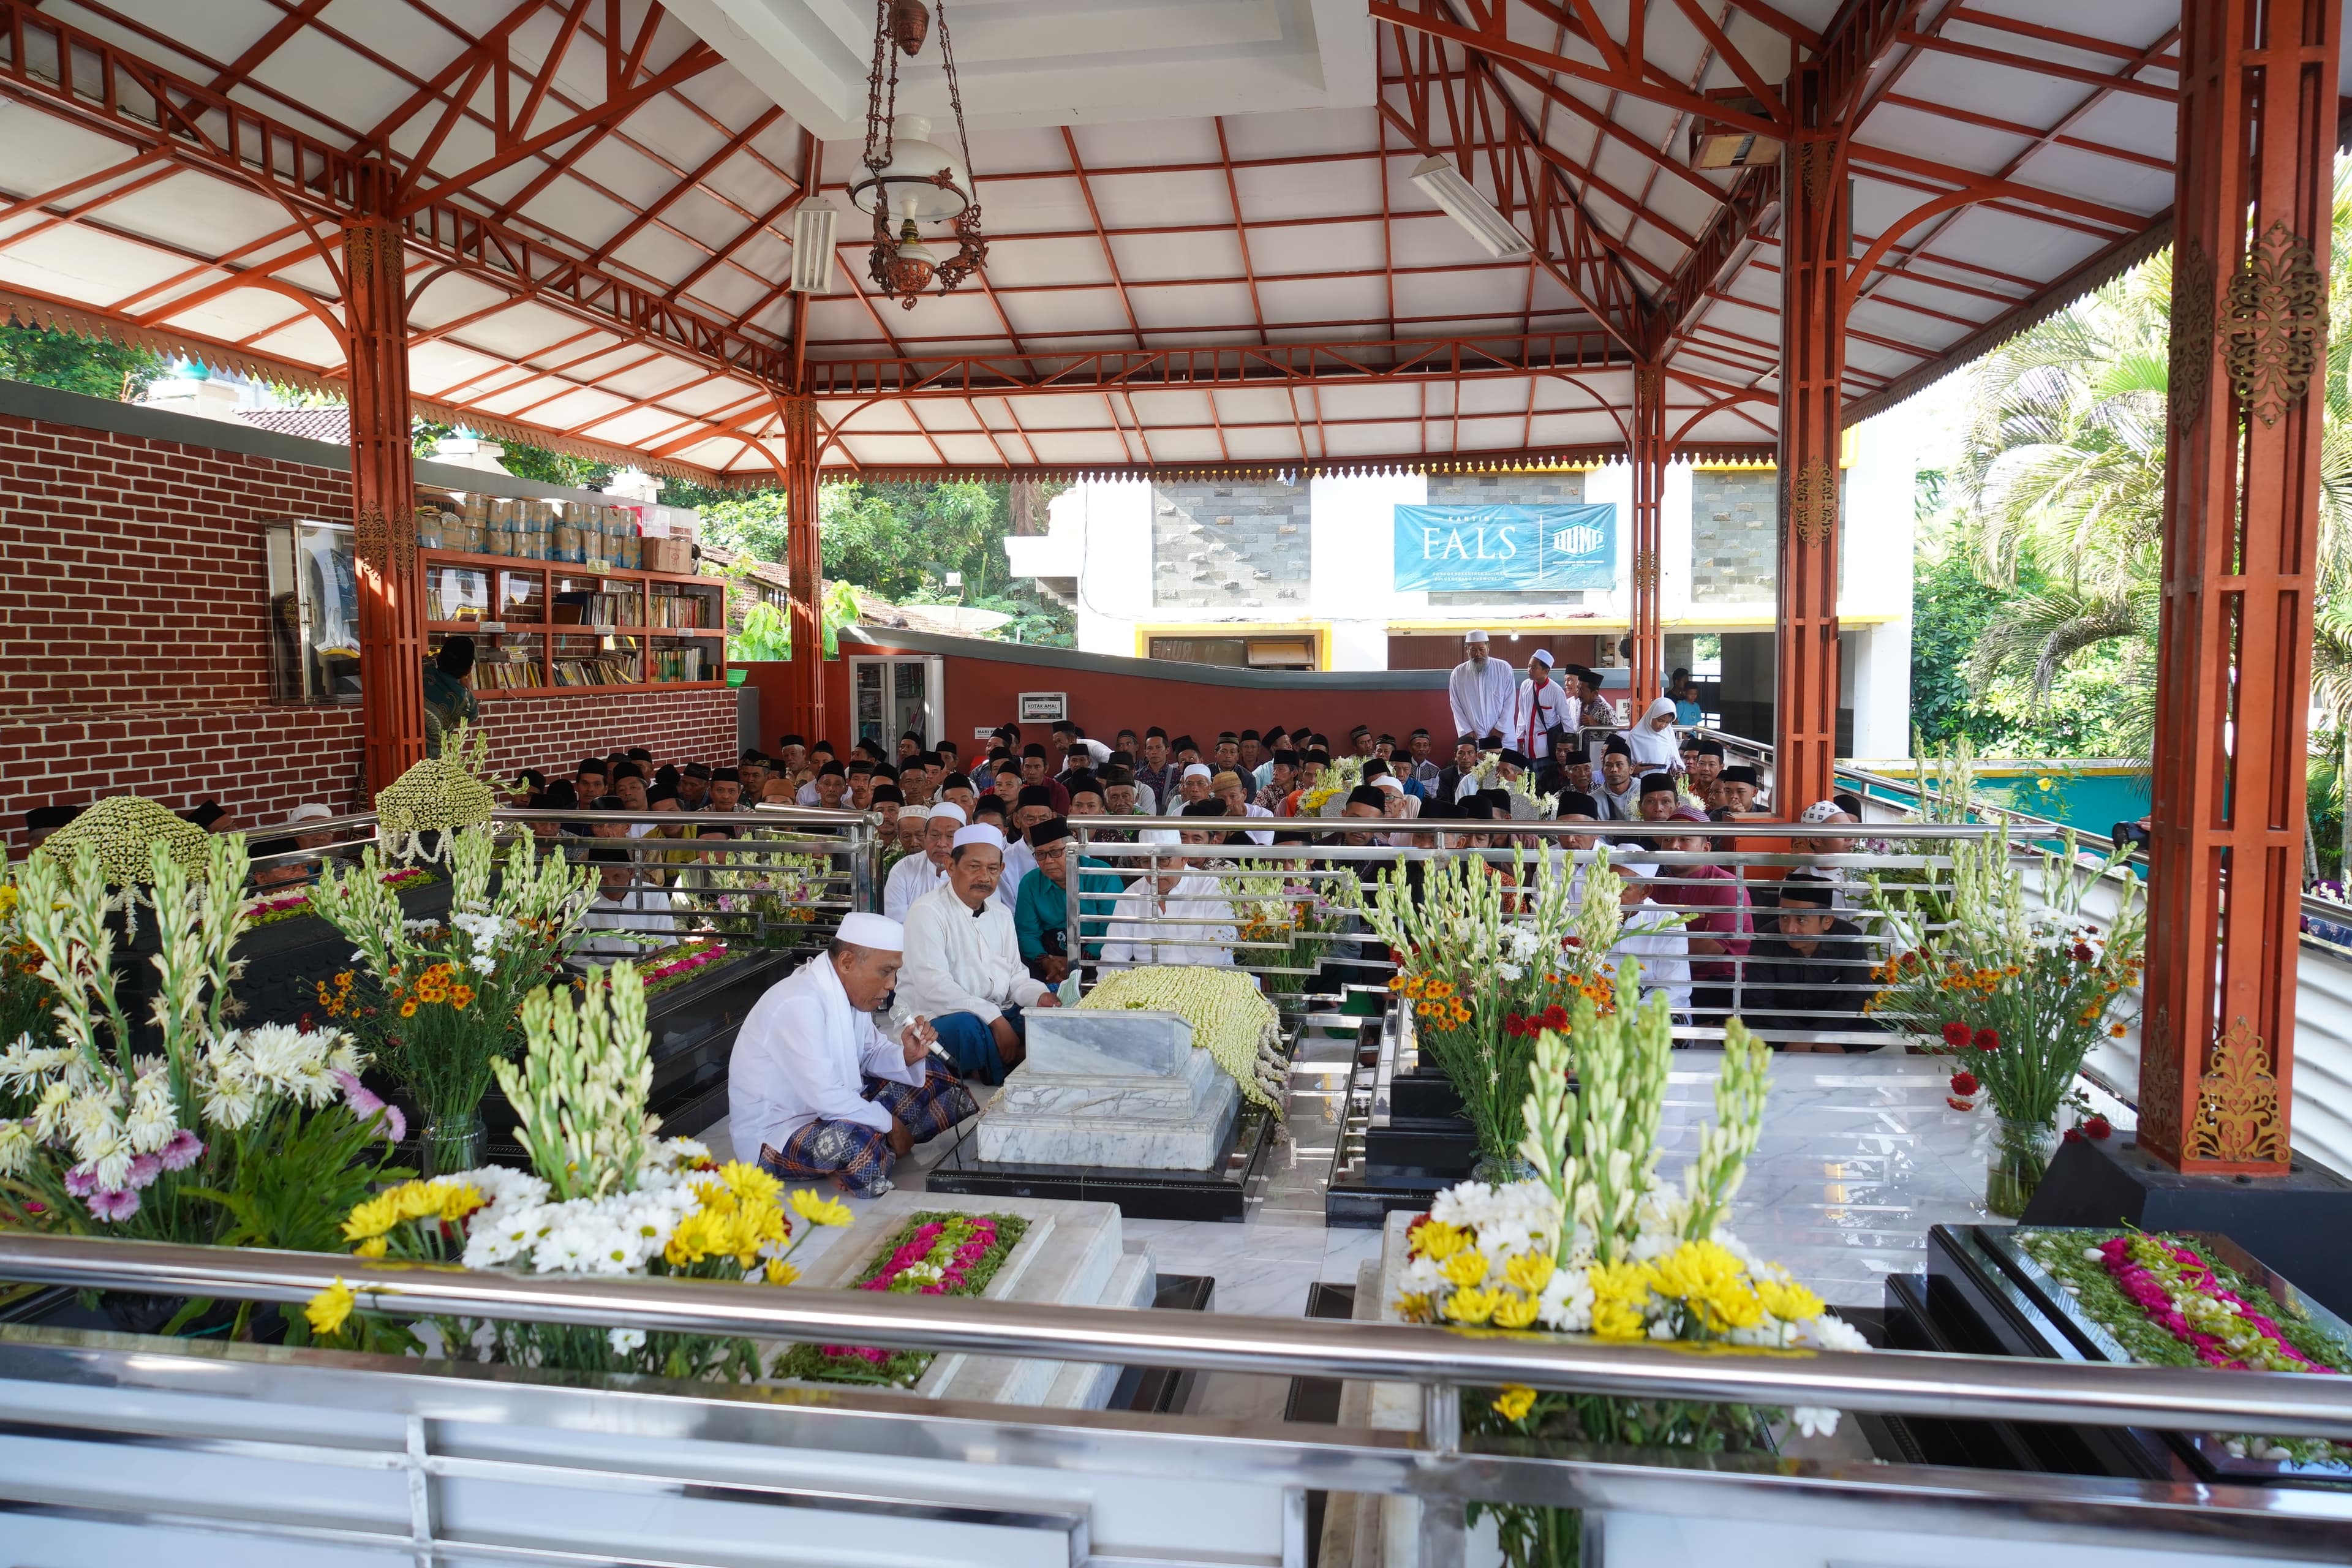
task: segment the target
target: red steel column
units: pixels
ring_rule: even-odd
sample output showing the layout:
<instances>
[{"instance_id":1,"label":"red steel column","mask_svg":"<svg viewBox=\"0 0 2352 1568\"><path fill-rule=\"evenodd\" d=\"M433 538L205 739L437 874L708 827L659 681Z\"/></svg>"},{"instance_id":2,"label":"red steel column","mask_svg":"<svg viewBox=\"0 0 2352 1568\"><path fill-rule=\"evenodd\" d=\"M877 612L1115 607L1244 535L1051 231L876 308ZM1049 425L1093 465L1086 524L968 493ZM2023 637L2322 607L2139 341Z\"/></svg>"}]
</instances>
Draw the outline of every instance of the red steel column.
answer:
<instances>
[{"instance_id":1,"label":"red steel column","mask_svg":"<svg viewBox=\"0 0 2352 1568\"><path fill-rule=\"evenodd\" d=\"M1844 321L1843 282L1850 228L1841 127L1830 121L1819 68L1802 66L1789 79L1795 132L1783 155L1781 356L1779 468L1781 489L1779 537L1775 807L1788 816L1832 794L1840 688L1837 560Z\"/></svg>"},{"instance_id":2,"label":"red steel column","mask_svg":"<svg viewBox=\"0 0 2352 1568\"><path fill-rule=\"evenodd\" d=\"M407 318L403 242L398 224L387 218L363 216L347 222L342 234L346 281L346 345L350 374L350 426L365 777L369 795L385 787L424 755L422 586L417 569L407 353ZM364 212L386 211L394 177L380 164L364 168L359 187Z\"/></svg>"},{"instance_id":3,"label":"red steel column","mask_svg":"<svg viewBox=\"0 0 2352 1568\"><path fill-rule=\"evenodd\" d=\"M787 682L788 702L785 727L802 734L812 743L825 734L822 612L822 569L818 519L818 426L814 398L790 395L780 400L783 416L788 512L787 563L791 580L790 622L793 654Z\"/></svg>"},{"instance_id":4,"label":"red steel column","mask_svg":"<svg viewBox=\"0 0 2352 1568\"><path fill-rule=\"evenodd\" d=\"M2287 1170L2322 410L2313 379L2323 374L2340 17L2339 0L2188 0L2183 5L2168 430L2150 890L2151 931L2139 1090L2139 1144L2185 1172L2283 1175Z\"/></svg>"},{"instance_id":5,"label":"red steel column","mask_svg":"<svg viewBox=\"0 0 2352 1568\"><path fill-rule=\"evenodd\" d=\"M1636 721L1663 689L1664 667L1660 604L1661 516L1666 458L1664 372L1661 363L1636 364L1629 458L1632 473L1633 552L1630 628L1633 706Z\"/></svg>"}]
</instances>

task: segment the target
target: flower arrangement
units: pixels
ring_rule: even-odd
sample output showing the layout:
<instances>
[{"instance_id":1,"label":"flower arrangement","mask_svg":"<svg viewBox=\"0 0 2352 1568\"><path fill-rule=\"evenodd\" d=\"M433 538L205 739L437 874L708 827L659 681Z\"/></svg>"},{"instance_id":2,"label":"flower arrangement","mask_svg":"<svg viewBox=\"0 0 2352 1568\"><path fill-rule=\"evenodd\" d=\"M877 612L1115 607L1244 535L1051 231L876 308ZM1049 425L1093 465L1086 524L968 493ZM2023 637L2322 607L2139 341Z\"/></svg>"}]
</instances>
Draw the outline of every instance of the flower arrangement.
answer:
<instances>
[{"instance_id":1,"label":"flower arrangement","mask_svg":"<svg viewBox=\"0 0 2352 1568\"><path fill-rule=\"evenodd\" d=\"M470 1268L522 1268L540 1274L667 1276L782 1285L798 1278L790 1258L805 1238L793 1219L815 1227L850 1224L847 1206L806 1190L790 1193L756 1165L714 1166L704 1145L688 1139L656 1140L644 1103L651 1069L641 981L625 963L578 994L554 986L533 993L523 1009L529 1048L522 1069L498 1062L501 1083L520 1113L530 1171L488 1166L391 1188L351 1207L341 1219L342 1237L360 1258L462 1263ZM761 1373L758 1347L741 1339L560 1324L436 1320L440 1344L496 1363L594 1373L629 1373L750 1382ZM409 1352L420 1347L414 1323L397 1317L393 1291L375 1291L370 1310L358 1311L359 1293L341 1280L311 1301L305 1317L320 1343Z\"/></svg>"},{"instance_id":2,"label":"flower arrangement","mask_svg":"<svg viewBox=\"0 0 2352 1568\"><path fill-rule=\"evenodd\" d=\"M816 922L830 889L832 866L828 857L819 854L761 854L755 861L744 854L743 847L792 841L795 835L756 828L722 853L731 861L740 857L746 863L688 868L680 881L688 900L708 914L711 927L733 940L765 948L794 947L812 939L806 928Z\"/></svg>"},{"instance_id":3,"label":"flower arrangement","mask_svg":"<svg viewBox=\"0 0 2352 1568\"><path fill-rule=\"evenodd\" d=\"M709 939L697 938L647 953L639 967L648 996L674 988L704 973L731 962L739 955L725 943Z\"/></svg>"},{"instance_id":4,"label":"flower arrangement","mask_svg":"<svg viewBox=\"0 0 2352 1568\"><path fill-rule=\"evenodd\" d=\"M47 1044L25 1033L0 1058L0 1223L29 1228L203 1244L308 1249L332 1245L333 1226L321 1218L383 1175L402 1130L398 1114L360 1087L365 1057L341 1030L306 1031L278 1025L231 1029L224 1019L232 949L242 931L247 853L241 837L206 837L197 874L186 871L167 843L153 844L146 879L160 931L152 1035L145 1038L127 1011L115 966L115 871L87 842L61 869L48 856L26 862L15 912L57 1006ZM174 1330L212 1305L189 1302L166 1327ZM246 1332L250 1309L240 1309L231 1332Z\"/></svg>"},{"instance_id":5,"label":"flower arrangement","mask_svg":"<svg viewBox=\"0 0 2352 1568\"><path fill-rule=\"evenodd\" d=\"M473 826L446 836L453 899L446 923L406 921L380 855L371 847L356 868L323 868L310 901L316 911L352 942L362 973L345 971L317 986L320 1011L366 1034L378 1061L412 1099L428 1122L427 1163L434 1173L478 1163L477 1116L497 1063L513 1056L522 1041L518 1018L525 996L552 975L578 938L578 918L591 899L594 871L536 851L535 840L518 837L499 866L492 829ZM499 869L498 892L490 893L493 868Z\"/></svg>"},{"instance_id":6,"label":"flower arrangement","mask_svg":"<svg viewBox=\"0 0 2352 1568\"><path fill-rule=\"evenodd\" d=\"M888 1293L962 1296L982 1295L1026 1231L1027 1221L1016 1215L926 1211L910 1216L856 1280L853 1289ZM774 1375L819 1381L865 1383L904 1387L916 1384L935 1359L934 1352L908 1350L889 1352L877 1346L794 1345L777 1359Z\"/></svg>"},{"instance_id":7,"label":"flower arrangement","mask_svg":"<svg viewBox=\"0 0 2352 1568\"><path fill-rule=\"evenodd\" d=\"M1503 791L1510 796L1511 816L1514 820L1550 820L1558 816L1558 795L1537 793L1529 770L1523 769L1512 780L1505 781L1501 774L1501 752L1497 751L1484 753L1474 773L1481 791Z\"/></svg>"},{"instance_id":8,"label":"flower arrangement","mask_svg":"<svg viewBox=\"0 0 2352 1568\"><path fill-rule=\"evenodd\" d=\"M1443 1192L1408 1232L1408 1258L1392 1306L1405 1320L1469 1328L1588 1332L1612 1343L1660 1340L1755 1347L1864 1350L1865 1341L1784 1269L1754 1258L1723 1225L1761 1130L1771 1053L1735 1020L1727 1027L1716 1112L1678 1193L1657 1178L1658 1135L1672 1052L1672 1026L1664 997L1654 994L1636 1012L1602 1015L1587 997L1572 1005L1569 1033L1541 1030L1525 1077L1520 1151L1533 1176L1497 1186L1474 1181ZM1713 1452L1768 1450L1775 1426L1789 1418L1809 1435L1834 1430L1837 1411L1714 1405L1547 1393L1517 1386L1465 1396L1465 1427L1491 1435ZM1506 1559L1517 1568L1574 1563L1578 1535L1574 1512L1515 1505L1495 1508ZM1567 1086L1571 1039L1584 1093Z\"/></svg>"},{"instance_id":9,"label":"flower arrangement","mask_svg":"<svg viewBox=\"0 0 2352 1568\"><path fill-rule=\"evenodd\" d=\"M436 859L457 830L488 824L498 803L497 786L484 777L489 748L488 736L462 722L452 731L437 754L423 758L379 793L375 800L379 838L394 860Z\"/></svg>"},{"instance_id":10,"label":"flower arrangement","mask_svg":"<svg viewBox=\"0 0 2352 1568\"><path fill-rule=\"evenodd\" d=\"M1559 873L1538 878L1532 890L1517 894L1479 858L1431 862L1416 891L1401 867L1389 868L1362 911L1369 925L1397 957L1399 970L1391 988L1412 1002L1420 1047L1456 1088L1489 1164L1507 1164L1521 1138L1520 1098L1535 1041L1525 1022L1581 996L1601 1012L1614 1005L1613 977L1606 959L1621 931L1620 879L1609 870L1603 848L1580 879ZM1524 888L1534 868L1515 847L1511 881Z\"/></svg>"},{"instance_id":11,"label":"flower arrangement","mask_svg":"<svg viewBox=\"0 0 2352 1568\"><path fill-rule=\"evenodd\" d=\"M1348 795L1363 783L1363 760L1351 753L1336 758L1325 767L1315 787L1301 793L1297 805L1297 815L1335 816L1343 813Z\"/></svg>"},{"instance_id":12,"label":"flower arrangement","mask_svg":"<svg viewBox=\"0 0 2352 1568\"><path fill-rule=\"evenodd\" d=\"M257 895L247 901L247 929L268 926L311 913L311 888L296 887ZM404 866L388 870L383 879L386 886L396 892L431 885L440 879L433 873L420 867Z\"/></svg>"},{"instance_id":13,"label":"flower arrangement","mask_svg":"<svg viewBox=\"0 0 2352 1568\"><path fill-rule=\"evenodd\" d=\"M213 836L159 804L138 796L121 795L98 802L64 827L50 835L32 854L60 872L71 871L85 848L94 853L105 884L119 890L114 906L123 910L126 934L136 936L137 907L150 897L142 889L152 887L153 857L159 848L190 877L202 877L206 863L207 843Z\"/></svg>"},{"instance_id":14,"label":"flower arrangement","mask_svg":"<svg viewBox=\"0 0 2352 1568\"><path fill-rule=\"evenodd\" d=\"M1258 990L1255 977L1245 972L1193 965L1170 965L1111 972L1076 1004L1079 1009L1160 1011L1180 1014L1192 1027L1194 1047L1209 1051L1248 1099L1280 1116L1286 1065L1281 1049L1280 1014Z\"/></svg>"},{"instance_id":15,"label":"flower arrangement","mask_svg":"<svg viewBox=\"0 0 2352 1568\"><path fill-rule=\"evenodd\" d=\"M2104 932L2082 910L2084 896L2099 877L2080 874L2071 832L2061 853L2013 858L2005 829L2000 836L1951 844L1952 886L1948 921L1934 932L1914 893L1892 899L1874 885L1885 913L1894 955L1873 972L1880 989L1864 1008L1915 1036L1928 1051L1961 1058L1952 1084L1954 1108L1970 1111L1989 1097L2000 1121L1988 1173L1988 1203L1996 1214L2015 1216L2030 1201L2056 1142L2058 1112L2066 1104L2088 1113L2075 1082L2084 1060L2101 1038L2124 1035L2128 1026L2117 1015L2142 973L2146 920L2136 880L2124 878L2116 913ZM2029 898L2024 858L2039 858L2040 874Z\"/></svg>"},{"instance_id":16,"label":"flower arrangement","mask_svg":"<svg viewBox=\"0 0 2352 1568\"><path fill-rule=\"evenodd\" d=\"M2195 1238L2162 1233L2021 1230L2014 1234L2018 1247L2060 1283L2075 1309L2099 1326L2133 1361L2144 1363L2336 1375L2352 1373L2352 1346L2200 1249ZM2284 1438L2237 1433L2221 1438L2232 1458L2352 1468L2352 1446L2314 1438Z\"/></svg>"},{"instance_id":17,"label":"flower arrangement","mask_svg":"<svg viewBox=\"0 0 2352 1568\"><path fill-rule=\"evenodd\" d=\"M47 1044L53 1037L55 998L40 973L44 961L38 949L26 938L18 915L20 900L13 867L0 866L0 1043L25 1039L31 1045Z\"/></svg>"},{"instance_id":18,"label":"flower arrangement","mask_svg":"<svg viewBox=\"0 0 2352 1568\"><path fill-rule=\"evenodd\" d=\"M1303 994L1361 894L1351 873L1328 893L1297 876L1295 864L1242 858L1220 879L1221 890L1234 910L1238 941L1252 947L1252 959L1267 964L1269 972L1261 976L1265 993L1292 999Z\"/></svg>"}]
</instances>

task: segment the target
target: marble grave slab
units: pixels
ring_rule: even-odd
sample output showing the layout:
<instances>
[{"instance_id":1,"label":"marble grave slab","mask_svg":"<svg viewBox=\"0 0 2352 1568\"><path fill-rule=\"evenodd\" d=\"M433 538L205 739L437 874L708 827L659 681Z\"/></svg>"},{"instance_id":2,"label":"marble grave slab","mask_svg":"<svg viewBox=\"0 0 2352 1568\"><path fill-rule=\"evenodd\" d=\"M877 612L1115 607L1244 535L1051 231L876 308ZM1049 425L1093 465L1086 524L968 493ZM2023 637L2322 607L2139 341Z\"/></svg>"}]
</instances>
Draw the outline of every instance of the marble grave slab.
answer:
<instances>
[{"instance_id":1,"label":"marble grave slab","mask_svg":"<svg viewBox=\"0 0 2352 1568\"><path fill-rule=\"evenodd\" d=\"M1145 1171L1208 1171L1223 1161L1240 1111L1240 1090L1209 1054L1192 1047L1189 1024L1173 1013L1055 1010L1028 1015L1026 1056L983 1110L977 1131L978 1156L987 1163Z\"/></svg>"}]
</instances>

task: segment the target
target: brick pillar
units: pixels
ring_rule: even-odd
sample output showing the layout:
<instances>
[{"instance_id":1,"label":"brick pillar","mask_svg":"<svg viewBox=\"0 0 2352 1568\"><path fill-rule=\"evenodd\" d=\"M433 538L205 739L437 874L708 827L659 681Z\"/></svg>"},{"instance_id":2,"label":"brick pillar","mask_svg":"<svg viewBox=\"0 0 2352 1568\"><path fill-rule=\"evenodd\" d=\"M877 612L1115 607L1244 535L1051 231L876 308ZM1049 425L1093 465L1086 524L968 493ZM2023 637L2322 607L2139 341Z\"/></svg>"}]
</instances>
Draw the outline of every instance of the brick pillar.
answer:
<instances>
[{"instance_id":1,"label":"brick pillar","mask_svg":"<svg viewBox=\"0 0 2352 1568\"><path fill-rule=\"evenodd\" d=\"M1661 517L1666 459L1664 372L1661 363L1636 364L1629 454L1632 482L1633 549L1631 576L1631 665L1633 716L1636 721L1663 688L1664 675L1661 607Z\"/></svg>"},{"instance_id":2,"label":"brick pillar","mask_svg":"<svg viewBox=\"0 0 2352 1568\"><path fill-rule=\"evenodd\" d=\"M350 426L365 774L370 799L422 757L424 752L422 586L417 569L409 396L404 247L398 225L390 219L362 216L343 227L347 354L350 369ZM383 210L394 182L389 171L373 164L362 173L362 203L372 213Z\"/></svg>"},{"instance_id":3,"label":"brick pillar","mask_svg":"<svg viewBox=\"0 0 2352 1568\"><path fill-rule=\"evenodd\" d=\"M820 441L814 398L794 395L780 400L783 417L788 509L788 568L791 578L790 621L793 654L787 682L788 700L785 723L773 728L778 734L789 728L814 742L826 735L823 675L822 569L818 518L818 453Z\"/></svg>"},{"instance_id":4,"label":"brick pillar","mask_svg":"<svg viewBox=\"0 0 2352 1568\"><path fill-rule=\"evenodd\" d=\"M1843 289L1849 233L1848 190L1841 153L1843 128L1830 121L1819 68L1804 66L1790 75L1789 89L1797 129L1783 154L1782 300L1779 473L1781 486L1778 575L1779 621L1773 805L1786 816L1832 795L1840 681L1836 593L1844 309Z\"/></svg>"},{"instance_id":5,"label":"brick pillar","mask_svg":"<svg viewBox=\"0 0 2352 1568\"><path fill-rule=\"evenodd\" d=\"M2316 537L2325 349L2340 16L2336 0L2187 0L2183 5L2168 453L2150 887L2151 931L2141 1070L2138 1143L2183 1171L2263 1175L2287 1173Z\"/></svg>"}]
</instances>

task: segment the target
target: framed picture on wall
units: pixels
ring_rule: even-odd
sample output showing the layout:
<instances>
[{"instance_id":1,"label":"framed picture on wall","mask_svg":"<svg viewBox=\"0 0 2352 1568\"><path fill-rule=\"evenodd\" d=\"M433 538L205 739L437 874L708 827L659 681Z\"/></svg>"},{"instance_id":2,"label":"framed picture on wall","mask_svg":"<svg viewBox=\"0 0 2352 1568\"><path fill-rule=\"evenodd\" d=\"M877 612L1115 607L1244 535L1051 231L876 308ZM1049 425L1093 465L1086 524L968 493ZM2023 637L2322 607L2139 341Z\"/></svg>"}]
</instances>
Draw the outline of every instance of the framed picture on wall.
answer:
<instances>
[{"instance_id":1,"label":"framed picture on wall","mask_svg":"<svg viewBox=\"0 0 2352 1568\"><path fill-rule=\"evenodd\" d=\"M1066 720L1068 715L1068 700L1066 692L1022 692L1018 698L1019 722L1037 722L1052 723Z\"/></svg>"}]
</instances>

